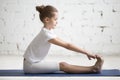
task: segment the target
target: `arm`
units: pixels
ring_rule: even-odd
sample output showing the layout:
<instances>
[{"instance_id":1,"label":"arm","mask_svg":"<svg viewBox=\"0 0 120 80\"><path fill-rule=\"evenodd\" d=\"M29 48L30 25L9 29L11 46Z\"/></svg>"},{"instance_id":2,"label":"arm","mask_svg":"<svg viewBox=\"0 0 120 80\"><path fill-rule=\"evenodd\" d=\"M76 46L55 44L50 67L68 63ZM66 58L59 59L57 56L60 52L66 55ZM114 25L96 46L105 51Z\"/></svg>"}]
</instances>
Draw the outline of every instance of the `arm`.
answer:
<instances>
[{"instance_id":1,"label":"arm","mask_svg":"<svg viewBox=\"0 0 120 80\"><path fill-rule=\"evenodd\" d=\"M68 43L58 38L54 38L54 39L49 40L50 43L63 47L69 50L70 50L80 53L86 54L90 60L90 56L92 58L95 58L95 55L93 55L82 49L70 43Z\"/></svg>"}]
</instances>

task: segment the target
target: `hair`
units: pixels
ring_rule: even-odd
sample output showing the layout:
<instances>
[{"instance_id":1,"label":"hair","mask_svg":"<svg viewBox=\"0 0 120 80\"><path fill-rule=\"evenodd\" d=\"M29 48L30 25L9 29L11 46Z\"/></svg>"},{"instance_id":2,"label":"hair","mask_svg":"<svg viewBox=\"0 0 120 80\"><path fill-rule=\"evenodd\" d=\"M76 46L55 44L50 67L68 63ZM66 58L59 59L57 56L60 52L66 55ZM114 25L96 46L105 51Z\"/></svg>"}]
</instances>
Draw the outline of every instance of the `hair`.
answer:
<instances>
[{"instance_id":1,"label":"hair","mask_svg":"<svg viewBox=\"0 0 120 80\"><path fill-rule=\"evenodd\" d=\"M45 6L43 5L39 6L36 6L36 10L39 12L39 16L41 21L44 22L44 20L46 17L50 18L54 16L54 12L58 12L58 10L54 7L50 5Z\"/></svg>"}]
</instances>

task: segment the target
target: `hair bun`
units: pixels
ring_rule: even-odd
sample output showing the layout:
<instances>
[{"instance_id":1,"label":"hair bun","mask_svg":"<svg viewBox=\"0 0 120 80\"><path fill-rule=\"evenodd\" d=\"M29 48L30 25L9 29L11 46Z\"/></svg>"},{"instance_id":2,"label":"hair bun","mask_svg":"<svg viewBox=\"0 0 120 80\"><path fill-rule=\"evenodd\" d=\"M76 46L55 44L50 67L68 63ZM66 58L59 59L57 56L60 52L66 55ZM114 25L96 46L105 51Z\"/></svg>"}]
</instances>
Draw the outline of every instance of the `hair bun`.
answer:
<instances>
[{"instance_id":1,"label":"hair bun","mask_svg":"<svg viewBox=\"0 0 120 80\"><path fill-rule=\"evenodd\" d=\"M43 5L40 6L36 6L36 10L40 13L42 13L44 8L46 7Z\"/></svg>"}]
</instances>

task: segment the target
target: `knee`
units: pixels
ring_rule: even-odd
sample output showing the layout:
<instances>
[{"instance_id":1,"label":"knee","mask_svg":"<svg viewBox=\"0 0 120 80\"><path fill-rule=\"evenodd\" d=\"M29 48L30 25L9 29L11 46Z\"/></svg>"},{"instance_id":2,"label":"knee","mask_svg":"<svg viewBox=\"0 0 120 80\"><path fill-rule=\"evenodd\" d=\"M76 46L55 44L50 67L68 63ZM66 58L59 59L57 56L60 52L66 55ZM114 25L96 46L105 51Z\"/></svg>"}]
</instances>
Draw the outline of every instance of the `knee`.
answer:
<instances>
[{"instance_id":1,"label":"knee","mask_svg":"<svg viewBox=\"0 0 120 80\"><path fill-rule=\"evenodd\" d=\"M63 67L67 65L67 63L65 62L60 62L60 66L64 66Z\"/></svg>"},{"instance_id":2,"label":"knee","mask_svg":"<svg viewBox=\"0 0 120 80\"><path fill-rule=\"evenodd\" d=\"M66 72L66 71L68 68L68 63L64 62L60 62L60 70Z\"/></svg>"}]
</instances>

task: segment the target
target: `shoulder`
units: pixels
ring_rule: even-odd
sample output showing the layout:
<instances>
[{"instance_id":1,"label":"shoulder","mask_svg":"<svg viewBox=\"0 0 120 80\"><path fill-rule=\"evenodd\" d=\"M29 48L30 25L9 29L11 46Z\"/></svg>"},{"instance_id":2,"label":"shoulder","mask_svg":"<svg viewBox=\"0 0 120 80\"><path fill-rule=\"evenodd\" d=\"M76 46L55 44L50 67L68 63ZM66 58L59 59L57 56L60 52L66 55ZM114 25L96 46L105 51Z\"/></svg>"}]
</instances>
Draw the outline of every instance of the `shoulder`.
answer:
<instances>
[{"instance_id":1,"label":"shoulder","mask_svg":"<svg viewBox=\"0 0 120 80\"><path fill-rule=\"evenodd\" d=\"M57 37L53 30L49 30L45 28L43 28L41 32L42 35L48 40L52 39Z\"/></svg>"},{"instance_id":2,"label":"shoulder","mask_svg":"<svg viewBox=\"0 0 120 80\"><path fill-rule=\"evenodd\" d=\"M55 34L53 29L49 30L45 28L42 28L42 32L46 34Z\"/></svg>"}]
</instances>

